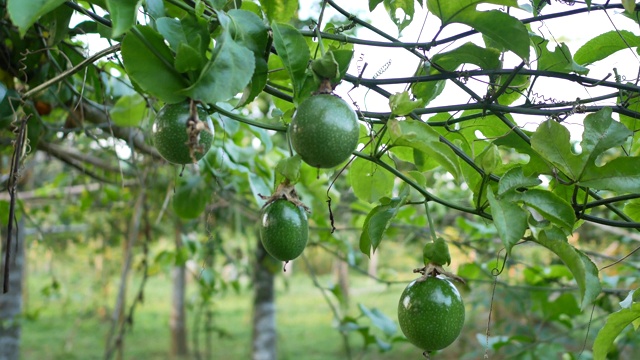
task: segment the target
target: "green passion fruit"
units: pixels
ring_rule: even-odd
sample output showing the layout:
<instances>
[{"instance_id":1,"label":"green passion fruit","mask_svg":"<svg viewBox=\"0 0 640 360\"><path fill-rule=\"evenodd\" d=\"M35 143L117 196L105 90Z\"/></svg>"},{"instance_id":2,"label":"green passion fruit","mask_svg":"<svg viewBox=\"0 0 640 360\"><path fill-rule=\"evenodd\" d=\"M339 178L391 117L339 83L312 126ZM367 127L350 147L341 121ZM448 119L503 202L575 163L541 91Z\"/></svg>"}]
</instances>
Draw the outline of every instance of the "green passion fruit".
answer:
<instances>
[{"instance_id":1,"label":"green passion fruit","mask_svg":"<svg viewBox=\"0 0 640 360\"><path fill-rule=\"evenodd\" d=\"M319 94L303 100L299 105L293 117L290 128L290 137L293 148L301 156L302 160L313 167L322 168L329 168L334 167L348 159L357 146L359 134L359 127L356 114L350 106L343 100L336 96L328 94Z\"/></svg>"},{"instance_id":2,"label":"green passion fruit","mask_svg":"<svg viewBox=\"0 0 640 360\"><path fill-rule=\"evenodd\" d=\"M401 296L398 306L398 319L401 330L410 342L424 351L433 351L442 349L450 345L460 335L465 319L465 310L462 298L454 285L447 279L440 277L427 276L429 277L416 279L407 286Z\"/></svg>"},{"instance_id":3,"label":"green passion fruit","mask_svg":"<svg viewBox=\"0 0 640 360\"><path fill-rule=\"evenodd\" d=\"M303 208L285 199L279 199L270 203L263 208L261 215L260 229L259 230L261 241L266 251L275 258L282 261L288 261L297 258L303 251L307 243L308 237L308 223L307 216Z\"/></svg>"},{"instance_id":4,"label":"green passion fruit","mask_svg":"<svg viewBox=\"0 0 640 360\"><path fill-rule=\"evenodd\" d=\"M182 102L180 103L164 105L157 114L152 129L152 140L157 150L164 159L175 164L188 164L201 159L211 146L213 138L212 132L204 130L198 132L194 134L198 142L190 140L187 124L190 117L190 106L189 102ZM198 106L197 111L200 120L204 121L208 116L204 109ZM193 150L193 158L191 154Z\"/></svg>"}]
</instances>

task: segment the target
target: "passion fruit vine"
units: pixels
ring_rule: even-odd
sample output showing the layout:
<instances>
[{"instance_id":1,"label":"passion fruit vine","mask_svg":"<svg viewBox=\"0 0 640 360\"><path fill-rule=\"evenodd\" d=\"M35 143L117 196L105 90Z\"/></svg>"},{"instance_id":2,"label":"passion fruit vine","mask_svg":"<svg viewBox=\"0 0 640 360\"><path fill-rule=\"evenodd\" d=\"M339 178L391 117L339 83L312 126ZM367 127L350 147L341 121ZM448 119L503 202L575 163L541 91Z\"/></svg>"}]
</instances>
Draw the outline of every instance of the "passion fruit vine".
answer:
<instances>
[{"instance_id":1,"label":"passion fruit vine","mask_svg":"<svg viewBox=\"0 0 640 360\"><path fill-rule=\"evenodd\" d=\"M267 204L262 210L259 230L261 241L266 251L275 258L281 261L289 261L298 257L303 251L307 243L308 237L308 221L306 213L303 207L283 198L275 200Z\"/></svg>"},{"instance_id":2,"label":"passion fruit vine","mask_svg":"<svg viewBox=\"0 0 640 360\"><path fill-rule=\"evenodd\" d=\"M343 100L336 96L328 94L318 94L303 100L299 105L293 117L290 128L290 137L292 146L306 164L319 168L329 168L334 167L348 159L357 146L359 134L359 128L356 114L350 106Z\"/></svg>"},{"instance_id":3,"label":"passion fruit vine","mask_svg":"<svg viewBox=\"0 0 640 360\"><path fill-rule=\"evenodd\" d=\"M456 287L448 280L443 277L428 275L415 280L406 287L400 298L398 306L398 317L400 328L408 340L413 344L426 352L429 352L442 349L448 346L460 335L465 319L465 310L463 301Z\"/></svg>"},{"instance_id":4,"label":"passion fruit vine","mask_svg":"<svg viewBox=\"0 0 640 360\"><path fill-rule=\"evenodd\" d=\"M213 129L209 129L202 120L207 119L207 114L203 108L199 106L193 105L188 102L182 102L175 104L168 104L162 107L156 116L152 129L152 140L157 150L164 159L175 164L186 164L193 163L202 158L211 146L213 138ZM192 112L191 105L197 110Z\"/></svg>"}]
</instances>

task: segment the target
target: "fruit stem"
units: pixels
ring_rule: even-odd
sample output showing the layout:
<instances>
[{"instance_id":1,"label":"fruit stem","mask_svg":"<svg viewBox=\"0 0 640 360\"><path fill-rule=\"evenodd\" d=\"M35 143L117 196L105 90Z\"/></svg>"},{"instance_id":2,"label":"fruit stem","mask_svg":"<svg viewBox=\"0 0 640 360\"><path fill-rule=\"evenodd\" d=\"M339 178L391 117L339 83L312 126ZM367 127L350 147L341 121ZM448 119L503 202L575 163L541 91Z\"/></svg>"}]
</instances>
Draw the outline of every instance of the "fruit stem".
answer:
<instances>
[{"instance_id":1,"label":"fruit stem","mask_svg":"<svg viewBox=\"0 0 640 360\"><path fill-rule=\"evenodd\" d=\"M430 214L429 205L429 200L425 198L425 209L429 227L430 232L432 240L434 243L436 241L437 237L435 230L434 223L432 218Z\"/></svg>"}]
</instances>

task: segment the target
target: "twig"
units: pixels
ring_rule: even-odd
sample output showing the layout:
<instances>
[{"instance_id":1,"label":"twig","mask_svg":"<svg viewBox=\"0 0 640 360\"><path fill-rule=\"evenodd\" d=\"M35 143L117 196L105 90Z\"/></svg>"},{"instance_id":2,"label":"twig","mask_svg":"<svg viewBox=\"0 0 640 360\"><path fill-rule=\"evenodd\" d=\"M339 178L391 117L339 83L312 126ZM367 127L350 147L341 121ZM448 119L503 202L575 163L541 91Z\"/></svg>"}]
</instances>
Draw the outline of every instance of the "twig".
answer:
<instances>
[{"instance_id":1,"label":"twig","mask_svg":"<svg viewBox=\"0 0 640 360\"><path fill-rule=\"evenodd\" d=\"M23 99L26 99L51 86L59 82L83 69L86 66L96 61L105 56L116 52L120 50L120 44L116 44L100 51L92 56L87 58L81 62L77 65L73 67L53 78L39 85L24 93L22 96Z\"/></svg>"}]
</instances>

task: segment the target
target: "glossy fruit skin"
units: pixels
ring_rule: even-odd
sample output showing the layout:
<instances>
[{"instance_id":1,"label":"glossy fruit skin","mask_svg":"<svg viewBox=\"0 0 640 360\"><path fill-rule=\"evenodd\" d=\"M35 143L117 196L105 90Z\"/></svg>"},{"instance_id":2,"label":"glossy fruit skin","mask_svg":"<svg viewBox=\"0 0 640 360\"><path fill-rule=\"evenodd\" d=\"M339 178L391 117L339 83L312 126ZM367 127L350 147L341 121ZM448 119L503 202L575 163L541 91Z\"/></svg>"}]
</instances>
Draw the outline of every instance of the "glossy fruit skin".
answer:
<instances>
[{"instance_id":1,"label":"glossy fruit skin","mask_svg":"<svg viewBox=\"0 0 640 360\"><path fill-rule=\"evenodd\" d=\"M293 117L290 127L290 137L293 148L301 156L302 160L313 167L322 168L329 168L337 166L349 158L358 145L359 127L356 114L346 102L337 96L326 94L321 94L307 98L300 103Z\"/></svg>"},{"instance_id":2,"label":"glossy fruit skin","mask_svg":"<svg viewBox=\"0 0 640 360\"><path fill-rule=\"evenodd\" d=\"M425 281L414 280L406 287L401 296L398 306L398 319L402 331L410 342L424 351L433 351L442 349L448 346L460 335L465 319L465 310L462 298L454 285L446 278L428 276Z\"/></svg>"},{"instance_id":3,"label":"glossy fruit skin","mask_svg":"<svg viewBox=\"0 0 640 360\"><path fill-rule=\"evenodd\" d=\"M188 138L186 124L189 117L189 102L180 102L182 103L164 105L157 114L152 129L152 140L157 150L164 159L175 164L188 164L193 163L189 148L187 144ZM212 133L205 131L201 131L199 135L199 144L204 150L203 152L195 151L194 155L197 160L201 159L211 146L213 138ZM202 121L206 121L208 114L200 107L197 108L199 119Z\"/></svg>"},{"instance_id":4,"label":"glossy fruit skin","mask_svg":"<svg viewBox=\"0 0 640 360\"><path fill-rule=\"evenodd\" d=\"M308 220L304 209L284 199L279 199L269 204L262 210L259 231L262 243L266 251L275 258L282 261L288 261L297 258L303 251L307 243L308 237Z\"/></svg>"}]
</instances>

